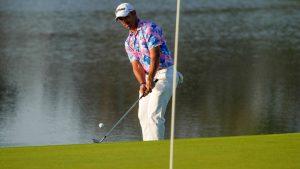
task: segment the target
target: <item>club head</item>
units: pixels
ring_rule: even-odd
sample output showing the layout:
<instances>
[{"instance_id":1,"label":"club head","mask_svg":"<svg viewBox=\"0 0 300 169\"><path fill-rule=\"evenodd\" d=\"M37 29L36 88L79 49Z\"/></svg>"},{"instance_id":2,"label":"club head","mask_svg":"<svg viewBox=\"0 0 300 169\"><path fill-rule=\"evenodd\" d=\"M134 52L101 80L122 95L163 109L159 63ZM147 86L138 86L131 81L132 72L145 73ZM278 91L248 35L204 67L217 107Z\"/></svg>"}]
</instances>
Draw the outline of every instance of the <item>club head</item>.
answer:
<instances>
[{"instance_id":1,"label":"club head","mask_svg":"<svg viewBox=\"0 0 300 169\"><path fill-rule=\"evenodd\" d=\"M100 143L100 140L96 139L92 139L94 143Z\"/></svg>"},{"instance_id":2,"label":"club head","mask_svg":"<svg viewBox=\"0 0 300 169\"><path fill-rule=\"evenodd\" d=\"M92 139L94 143L102 143L105 139L107 136L104 136L101 140L99 139Z\"/></svg>"}]
</instances>

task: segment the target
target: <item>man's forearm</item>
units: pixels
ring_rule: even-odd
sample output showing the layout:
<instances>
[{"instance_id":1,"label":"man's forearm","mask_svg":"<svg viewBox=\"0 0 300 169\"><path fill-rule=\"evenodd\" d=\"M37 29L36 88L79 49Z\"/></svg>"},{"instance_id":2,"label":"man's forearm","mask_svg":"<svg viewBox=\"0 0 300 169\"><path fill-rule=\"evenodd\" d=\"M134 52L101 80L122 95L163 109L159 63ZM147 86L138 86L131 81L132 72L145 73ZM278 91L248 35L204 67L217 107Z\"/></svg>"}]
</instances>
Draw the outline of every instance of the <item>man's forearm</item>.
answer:
<instances>
[{"instance_id":1,"label":"man's forearm","mask_svg":"<svg viewBox=\"0 0 300 169\"><path fill-rule=\"evenodd\" d=\"M148 76L148 80L147 78L148 81L153 81L155 75L159 67L159 60L160 52L160 48L159 46L151 49L150 50L151 60L150 64L150 68Z\"/></svg>"},{"instance_id":2,"label":"man's forearm","mask_svg":"<svg viewBox=\"0 0 300 169\"><path fill-rule=\"evenodd\" d=\"M140 84L145 83L145 74L144 69L143 69L141 64L137 61L133 61L132 64L133 72L137 80Z\"/></svg>"}]
</instances>

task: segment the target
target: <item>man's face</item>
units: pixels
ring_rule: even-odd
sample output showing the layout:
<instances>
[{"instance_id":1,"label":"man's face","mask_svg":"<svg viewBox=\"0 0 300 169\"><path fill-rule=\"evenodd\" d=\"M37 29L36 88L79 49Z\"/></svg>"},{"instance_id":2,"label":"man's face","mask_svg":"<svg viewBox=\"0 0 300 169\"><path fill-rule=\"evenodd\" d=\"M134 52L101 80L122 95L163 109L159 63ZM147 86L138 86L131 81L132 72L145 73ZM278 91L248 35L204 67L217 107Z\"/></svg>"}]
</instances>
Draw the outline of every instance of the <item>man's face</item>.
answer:
<instances>
[{"instance_id":1,"label":"man's face","mask_svg":"<svg viewBox=\"0 0 300 169\"><path fill-rule=\"evenodd\" d=\"M126 29L132 30L136 28L136 24L135 26L136 20L135 22L136 18L135 15L134 15L131 13L130 13L125 17L119 17L118 20Z\"/></svg>"}]
</instances>

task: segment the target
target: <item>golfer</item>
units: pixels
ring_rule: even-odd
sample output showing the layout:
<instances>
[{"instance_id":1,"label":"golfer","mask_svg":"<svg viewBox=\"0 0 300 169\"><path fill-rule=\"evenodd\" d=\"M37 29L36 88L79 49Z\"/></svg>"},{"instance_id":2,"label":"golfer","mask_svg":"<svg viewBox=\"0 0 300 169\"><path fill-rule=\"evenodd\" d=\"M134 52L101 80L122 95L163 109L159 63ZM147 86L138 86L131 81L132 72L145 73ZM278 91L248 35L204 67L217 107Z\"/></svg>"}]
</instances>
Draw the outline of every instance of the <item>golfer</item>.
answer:
<instances>
[{"instance_id":1,"label":"golfer","mask_svg":"<svg viewBox=\"0 0 300 169\"><path fill-rule=\"evenodd\" d=\"M161 28L153 22L140 19L137 15L137 13L132 5L128 3L122 3L117 8L115 12L116 17L115 19L124 27L129 30L129 34L125 42L125 49L132 66L133 72L139 84L139 96L145 95L139 102L138 116L142 130L143 138L144 141L164 139L165 127L165 120L164 116L169 101L172 95L173 69L173 59L165 41ZM181 74L177 72L177 83L183 79ZM154 81L158 79L156 83Z\"/></svg>"}]
</instances>

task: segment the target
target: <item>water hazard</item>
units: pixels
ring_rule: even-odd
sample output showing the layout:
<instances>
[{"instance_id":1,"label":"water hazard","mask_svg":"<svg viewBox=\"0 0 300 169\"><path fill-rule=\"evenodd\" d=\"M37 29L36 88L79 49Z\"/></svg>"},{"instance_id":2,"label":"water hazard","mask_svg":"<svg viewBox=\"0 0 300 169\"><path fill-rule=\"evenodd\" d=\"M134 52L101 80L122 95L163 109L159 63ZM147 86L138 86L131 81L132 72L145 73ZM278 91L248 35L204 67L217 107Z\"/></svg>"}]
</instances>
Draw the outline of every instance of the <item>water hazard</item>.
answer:
<instances>
[{"instance_id":1,"label":"water hazard","mask_svg":"<svg viewBox=\"0 0 300 169\"><path fill-rule=\"evenodd\" d=\"M135 80L123 46L127 31L114 21L114 10L118 2L107 1L104 5L94 0L89 4L84 0L66 1L64 5L57 1L30 1L13 0L0 2L0 126L0 146L16 146L85 143L91 142L91 138L104 135L138 97L137 92L138 85ZM218 0L208 1L189 0L182 3L180 34L179 64L178 68L185 76L185 83L178 88L176 111L176 138L185 138L299 132L300 130L300 32L300 2L291 0L284 1L268 0L245 1L241 2L234 0L222 1ZM135 4L141 18L150 19L162 26L170 49L174 47L175 10L176 2L155 0L156 4L141 0ZM136 107L115 130L107 141L126 141L141 140L141 134ZM170 127L170 107L166 115L167 134ZM99 129L98 123L103 122L105 126Z\"/></svg>"}]
</instances>

